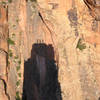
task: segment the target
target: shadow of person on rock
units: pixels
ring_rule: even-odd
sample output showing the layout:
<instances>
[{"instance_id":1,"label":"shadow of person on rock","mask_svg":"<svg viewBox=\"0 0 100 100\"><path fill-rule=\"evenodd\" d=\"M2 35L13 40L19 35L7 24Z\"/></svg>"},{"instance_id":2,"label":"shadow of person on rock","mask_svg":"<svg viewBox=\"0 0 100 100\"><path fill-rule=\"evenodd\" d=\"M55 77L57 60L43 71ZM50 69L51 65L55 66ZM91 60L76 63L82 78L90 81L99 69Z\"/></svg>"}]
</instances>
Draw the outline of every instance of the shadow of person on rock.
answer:
<instances>
[{"instance_id":1,"label":"shadow of person on rock","mask_svg":"<svg viewBox=\"0 0 100 100\"><path fill-rule=\"evenodd\" d=\"M24 75L23 92L23 96L22 100L62 100L61 93L60 83L58 81L58 66L56 66L56 61L54 59L54 50L52 45L50 44L51 45L47 45L44 43L40 43L38 44L33 44L31 52L31 56L26 62L25 60L24 67Z\"/></svg>"}]
</instances>

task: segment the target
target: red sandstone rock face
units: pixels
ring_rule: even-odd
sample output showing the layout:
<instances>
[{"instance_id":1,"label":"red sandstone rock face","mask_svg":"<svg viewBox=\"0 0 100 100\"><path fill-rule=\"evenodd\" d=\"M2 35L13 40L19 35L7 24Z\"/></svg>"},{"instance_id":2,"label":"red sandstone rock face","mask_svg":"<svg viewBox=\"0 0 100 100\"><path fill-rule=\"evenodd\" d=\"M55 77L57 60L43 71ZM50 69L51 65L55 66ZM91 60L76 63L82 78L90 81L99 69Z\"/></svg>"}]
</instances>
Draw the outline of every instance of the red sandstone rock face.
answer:
<instances>
[{"instance_id":1,"label":"red sandstone rock face","mask_svg":"<svg viewBox=\"0 0 100 100\"><path fill-rule=\"evenodd\" d=\"M8 36L8 32L7 21L7 13L6 6L4 6L0 4L0 100L8 100L7 91L6 92L7 87L6 89L7 83L7 61L8 57L7 59L8 45L7 40Z\"/></svg>"},{"instance_id":2,"label":"red sandstone rock face","mask_svg":"<svg viewBox=\"0 0 100 100\"><path fill-rule=\"evenodd\" d=\"M99 71L99 65L98 63L98 68L96 64L98 62L99 64L99 48L100 50L99 43L99 23L97 20L94 24L94 21L93 23L94 17L91 16L90 12L88 12L88 8L84 1L80 0L73 1L71 0L70 1L64 0L58 1L60 2L54 1L46 1L38 0L39 5L41 9L45 9L45 11L43 13L41 10L41 14L44 20L50 22L54 28L53 29L52 34L54 42L54 43L58 49L59 55L59 80L61 84L61 88L63 92L62 95L62 96L64 100L68 99L69 100L75 100L73 99L79 100L83 100L88 99L95 100L99 98L99 86L98 88L99 82L99 74L95 73ZM86 49L82 52L77 49L76 48L78 41L79 38L83 38L85 42L86 46ZM58 3L58 6L54 9L52 8L55 8L50 5L49 6L49 2L52 4ZM51 14L49 14L47 10L51 11ZM56 41L54 37L54 35L56 37ZM93 82L93 80L96 80L96 82ZM98 56L98 57L96 56L97 54ZM93 69L92 67L93 65ZM94 94L93 92L94 90Z\"/></svg>"},{"instance_id":3,"label":"red sandstone rock face","mask_svg":"<svg viewBox=\"0 0 100 100\"><path fill-rule=\"evenodd\" d=\"M15 45L9 45L9 49L12 51L13 55L12 57L9 57L10 64L8 72L8 92L10 99L11 100L15 100L16 92L16 91L20 91L20 95L23 91L22 90L24 75L24 61L28 60L28 58L30 58L31 53L32 45L41 43L45 43L47 45L51 45L54 49L55 54L53 55L59 68L58 77L61 86L62 96L62 100L99 100L100 94L100 73L99 75L100 70L99 65L100 67L100 60L99 62L100 56L100 31L99 27L100 22L96 20L92 15L91 17L91 12L94 8L90 11L84 0L37 0L37 3L32 2L24 0L16 0L18 1L13 1L10 5L9 3L8 12L9 32L9 36L15 43ZM4 33L8 32L7 31L7 24L6 13L4 8L0 7L1 16L0 21L0 25L4 27L0 29L0 37L3 36L7 37ZM0 57L2 60L2 62L0 58L0 72L2 70L2 74L6 74L6 56L5 52L4 54L0 52ZM0 38L0 48L2 48L7 51L7 41ZM21 63L20 68L21 66L20 73L22 74L21 78L20 78L15 74L17 73L16 68L18 64L17 60L22 62ZM80 50L77 46L79 42L79 39L82 39L82 42L85 43L86 47L82 50ZM16 80L18 80L19 78L21 81L20 86L16 89L15 90L16 84ZM1 96L4 96L6 100L6 96L4 92L2 91ZM48 59L52 59L52 54L51 57L49 54ZM99 9L95 14L99 15ZM15 60L15 58L17 55L19 59ZM99 4L98 0L97 2L96 1L97 5ZM59 96L57 96L58 100L59 100ZM0 98L0 100L5 100L3 99ZM5 79L5 75L3 78ZM35 91L35 86L34 89Z\"/></svg>"},{"instance_id":4,"label":"red sandstone rock face","mask_svg":"<svg viewBox=\"0 0 100 100\"><path fill-rule=\"evenodd\" d=\"M85 3L89 9L91 13L91 15L96 19L94 20L100 21L100 14L99 16L100 8L100 2L97 0L84 0Z\"/></svg>"}]
</instances>

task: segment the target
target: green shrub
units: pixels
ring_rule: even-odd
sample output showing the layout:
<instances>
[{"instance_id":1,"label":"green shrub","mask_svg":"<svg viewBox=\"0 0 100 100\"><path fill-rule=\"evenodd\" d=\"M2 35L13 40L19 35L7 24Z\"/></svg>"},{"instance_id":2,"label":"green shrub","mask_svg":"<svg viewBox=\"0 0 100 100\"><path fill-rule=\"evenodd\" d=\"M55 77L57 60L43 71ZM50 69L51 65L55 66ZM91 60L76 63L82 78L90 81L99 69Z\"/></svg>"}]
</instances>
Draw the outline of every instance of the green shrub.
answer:
<instances>
[{"instance_id":1,"label":"green shrub","mask_svg":"<svg viewBox=\"0 0 100 100\"><path fill-rule=\"evenodd\" d=\"M4 5L8 4L7 3L3 1L1 3Z\"/></svg>"},{"instance_id":2,"label":"green shrub","mask_svg":"<svg viewBox=\"0 0 100 100\"><path fill-rule=\"evenodd\" d=\"M16 83L17 88L20 84L20 80L19 79Z\"/></svg>"},{"instance_id":3,"label":"green shrub","mask_svg":"<svg viewBox=\"0 0 100 100\"><path fill-rule=\"evenodd\" d=\"M29 0L32 2L37 2L37 0Z\"/></svg>"},{"instance_id":4,"label":"green shrub","mask_svg":"<svg viewBox=\"0 0 100 100\"><path fill-rule=\"evenodd\" d=\"M21 100L19 93L19 91L17 91L16 94L16 100Z\"/></svg>"},{"instance_id":5,"label":"green shrub","mask_svg":"<svg viewBox=\"0 0 100 100\"><path fill-rule=\"evenodd\" d=\"M12 0L8 0L9 3L12 3Z\"/></svg>"},{"instance_id":6,"label":"green shrub","mask_svg":"<svg viewBox=\"0 0 100 100\"><path fill-rule=\"evenodd\" d=\"M8 38L8 44L13 45L15 45L15 43L12 39Z\"/></svg>"},{"instance_id":7,"label":"green shrub","mask_svg":"<svg viewBox=\"0 0 100 100\"><path fill-rule=\"evenodd\" d=\"M18 76L21 77L21 73L18 73Z\"/></svg>"},{"instance_id":8,"label":"green shrub","mask_svg":"<svg viewBox=\"0 0 100 100\"><path fill-rule=\"evenodd\" d=\"M21 61L18 61L18 64L21 64Z\"/></svg>"},{"instance_id":9,"label":"green shrub","mask_svg":"<svg viewBox=\"0 0 100 100\"><path fill-rule=\"evenodd\" d=\"M13 55L12 51L11 53L10 51L9 56L12 57Z\"/></svg>"},{"instance_id":10,"label":"green shrub","mask_svg":"<svg viewBox=\"0 0 100 100\"><path fill-rule=\"evenodd\" d=\"M20 66L17 66L16 70L17 69L18 72L20 70Z\"/></svg>"},{"instance_id":11,"label":"green shrub","mask_svg":"<svg viewBox=\"0 0 100 100\"><path fill-rule=\"evenodd\" d=\"M11 50L10 49L8 53L10 58L11 56L12 58L13 54Z\"/></svg>"},{"instance_id":12,"label":"green shrub","mask_svg":"<svg viewBox=\"0 0 100 100\"><path fill-rule=\"evenodd\" d=\"M77 42L77 47L75 47L82 51L82 49L83 51L86 47L85 43L82 43L82 39L79 39L78 44Z\"/></svg>"},{"instance_id":13,"label":"green shrub","mask_svg":"<svg viewBox=\"0 0 100 100\"><path fill-rule=\"evenodd\" d=\"M15 56L14 59L18 59L18 56Z\"/></svg>"}]
</instances>

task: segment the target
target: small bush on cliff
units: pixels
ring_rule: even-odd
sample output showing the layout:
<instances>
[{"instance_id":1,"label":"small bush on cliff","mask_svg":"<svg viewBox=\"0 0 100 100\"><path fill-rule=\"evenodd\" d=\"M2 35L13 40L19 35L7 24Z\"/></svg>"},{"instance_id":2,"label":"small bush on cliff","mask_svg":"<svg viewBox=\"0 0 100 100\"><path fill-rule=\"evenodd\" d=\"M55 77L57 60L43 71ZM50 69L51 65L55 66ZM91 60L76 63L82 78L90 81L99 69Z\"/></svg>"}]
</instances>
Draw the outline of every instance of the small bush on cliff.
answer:
<instances>
[{"instance_id":1,"label":"small bush on cliff","mask_svg":"<svg viewBox=\"0 0 100 100\"><path fill-rule=\"evenodd\" d=\"M12 0L8 0L9 3L12 3Z\"/></svg>"},{"instance_id":2,"label":"small bush on cliff","mask_svg":"<svg viewBox=\"0 0 100 100\"><path fill-rule=\"evenodd\" d=\"M8 44L11 45L15 45L15 42L10 38L8 38Z\"/></svg>"},{"instance_id":3,"label":"small bush on cliff","mask_svg":"<svg viewBox=\"0 0 100 100\"><path fill-rule=\"evenodd\" d=\"M11 50L10 49L8 53L10 58L11 56L12 58L13 54Z\"/></svg>"},{"instance_id":4,"label":"small bush on cliff","mask_svg":"<svg viewBox=\"0 0 100 100\"><path fill-rule=\"evenodd\" d=\"M17 91L16 94L16 100L21 100L19 91Z\"/></svg>"},{"instance_id":5,"label":"small bush on cliff","mask_svg":"<svg viewBox=\"0 0 100 100\"><path fill-rule=\"evenodd\" d=\"M79 39L78 44L77 42L77 47L75 47L82 51L82 49L83 51L86 47L85 43L82 43L82 39Z\"/></svg>"},{"instance_id":6,"label":"small bush on cliff","mask_svg":"<svg viewBox=\"0 0 100 100\"><path fill-rule=\"evenodd\" d=\"M37 0L29 0L32 2L37 2Z\"/></svg>"}]
</instances>

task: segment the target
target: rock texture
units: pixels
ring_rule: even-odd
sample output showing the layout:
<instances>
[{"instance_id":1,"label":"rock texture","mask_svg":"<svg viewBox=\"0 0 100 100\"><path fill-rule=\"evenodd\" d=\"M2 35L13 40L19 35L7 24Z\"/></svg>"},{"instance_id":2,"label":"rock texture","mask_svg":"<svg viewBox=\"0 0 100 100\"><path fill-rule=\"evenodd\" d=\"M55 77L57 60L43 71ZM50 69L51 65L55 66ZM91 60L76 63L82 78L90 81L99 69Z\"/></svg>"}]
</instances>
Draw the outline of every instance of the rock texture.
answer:
<instances>
[{"instance_id":1,"label":"rock texture","mask_svg":"<svg viewBox=\"0 0 100 100\"><path fill-rule=\"evenodd\" d=\"M62 98L56 93L57 100L99 100L100 98L100 61L100 28L99 30L100 25L99 18L100 4L99 0L36 0L12 0L11 2L5 1L0 0L2 2L0 6L0 100L15 100L22 97L23 90L24 70L24 64L31 56L31 51L32 47L35 43L39 44L44 43L47 45L51 45L54 49L54 58L58 67L58 78L61 88L61 94ZM41 59L44 56L39 55ZM9 39L8 36L8 29L9 31ZM9 44L9 50L7 49ZM28 97L27 100L31 100ZM50 56L47 58L50 59ZM35 85L32 86L35 87ZM8 27L9 24L9 29ZM8 44L7 42L8 39Z\"/></svg>"},{"instance_id":2,"label":"rock texture","mask_svg":"<svg viewBox=\"0 0 100 100\"><path fill-rule=\"evenodd\" d=\"M99 71L99 43L98 39L94 38L97 36L98 38L100 37L96 35L99 35L99 22L95 20L95 18L91 16L91 15L87 6L84 1L80 0L73 0L69 1L65 0L53 1L44 1L38 0L39 7L46 10L40 12L45 22L48 26L49 27L48 23L51 23L53 30L50 28L55 46L58 50L59 58L59 78L58 76L61 86L62 94L62 98L65 100L75 100L73 99L80 100L98 100L100 95L99 86L99 74L96 73ZM79 40L81 38L84 43L85 43L86 47L83 51L79 50L79 48L76 48ZM53 4L55 4L55 1L58 5L58 7L54 9L53 9L52 5L49 5L49 2ZM94 20L97 24L93 25L94 24ZM96 66L97 64L98 66L98 67ZM55 39L56 36L56 41ZM49 14L48 12L49 10ZM95 25L95 29L94 27ZM96 47L95 45L96 43ZM97 63L98 61L98 65ZM97 78L98 76L98 80Z\"/></svg>"},{"instance_id":3,"label":"rock texture","mask_svg":"<svg viewBox=\"0 0 100 100\"><path fill-rule=\"evenodd\" d=\"M8 31L7 16L7 6L0 4L0 99L3 100L9 100L9 94L8 96L6 89L7 91L7 75L8 63L8 59L7 61L8 57L8 45L7 41L8 35Z\"/></svg>"}]
</instances>

